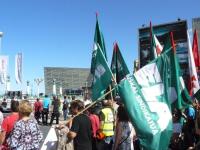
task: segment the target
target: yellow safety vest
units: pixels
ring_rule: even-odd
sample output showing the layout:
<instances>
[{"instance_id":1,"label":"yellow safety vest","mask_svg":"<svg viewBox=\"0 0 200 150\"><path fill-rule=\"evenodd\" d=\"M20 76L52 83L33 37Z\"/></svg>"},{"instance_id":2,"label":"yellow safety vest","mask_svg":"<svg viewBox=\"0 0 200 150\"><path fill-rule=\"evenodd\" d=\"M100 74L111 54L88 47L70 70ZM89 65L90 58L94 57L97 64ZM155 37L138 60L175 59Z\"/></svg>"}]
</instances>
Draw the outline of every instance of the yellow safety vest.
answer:
<instances>
[{"instance_id":1,"label":"yellow safety vest","mask_svg":"<svg viewBox=\"0 0 200 150\"><path fill-rule=\"evenodd\" d=\"M114 134L113 128L114 126L114 117L113 112L111 108L104 108L103 110L102 108L102 113L103 113L105 117L104 120L101 120L105 123L101 124L101 126L102 131L105 135L106 136L113 136Z\"/></svg>"}]
</instances>

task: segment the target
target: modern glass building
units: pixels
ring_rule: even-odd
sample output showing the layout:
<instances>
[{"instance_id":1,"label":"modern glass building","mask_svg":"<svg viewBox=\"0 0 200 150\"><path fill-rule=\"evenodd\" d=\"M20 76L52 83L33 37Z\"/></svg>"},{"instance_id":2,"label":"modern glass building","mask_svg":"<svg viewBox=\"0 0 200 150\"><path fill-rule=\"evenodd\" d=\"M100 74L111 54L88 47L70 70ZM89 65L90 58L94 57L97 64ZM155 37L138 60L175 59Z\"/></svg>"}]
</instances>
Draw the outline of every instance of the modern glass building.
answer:
<instances>
[{"instance_id":1,"label":"modern glass building","mask_svg":"<svg viewBox=\"0 0 200 150\"><path fill-rule=\"evenodd\" d=\"M84 89L91 86L91 80L90 69L88 68L70 68L52 67L44 67L44 74L45 90L45 94L52 95L53 93L53 86L55 83L56 94L61 94L61 91L63 95L65 94L70 95L68 94L74 95L79 94L83 94L84 91L82 90Z\"/></svg>"}]
</instances>

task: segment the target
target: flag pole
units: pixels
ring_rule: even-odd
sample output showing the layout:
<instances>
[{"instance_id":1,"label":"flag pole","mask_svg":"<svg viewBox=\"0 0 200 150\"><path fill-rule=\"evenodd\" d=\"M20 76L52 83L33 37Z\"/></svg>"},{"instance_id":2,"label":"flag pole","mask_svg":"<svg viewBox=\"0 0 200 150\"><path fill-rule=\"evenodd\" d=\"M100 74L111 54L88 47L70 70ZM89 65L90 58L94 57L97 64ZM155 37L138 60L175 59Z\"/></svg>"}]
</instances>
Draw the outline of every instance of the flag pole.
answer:
<instances>
[{"instance_id":1,"label":"flag pole","mask_svg":"<svg viewBox=\"0 0 200 150\"><path fill-rule=\"evenodd\" d=\"M116 87L116 84L117 86L116 79L114 77L113 73L111 71L112 78L111 82L113 79L113 81ZM113 109L113 103L114 101L112 92L109 94L111 95L112 107ZM112 89L111 85L112 83L109 85L109 89L111 92ZM115 42L112 44L115 45Z\"/></svg>"},{"instance_id":2,"label":"flag pole","mask_svg":"<svg viewBox=\"0 0 200 150\"><path fill-rule=\"evenodd\" d=\"M93 102L88 106L81 111L79 112L74 116L67 121L66 120L66 124L68 124L70 122L76 117L81 114L88 109L98 102L99 102L106 96L112 92L115 88L116 87L113 88L109 91L103 95L95 101Z\"/></svg>"}]
</instances>

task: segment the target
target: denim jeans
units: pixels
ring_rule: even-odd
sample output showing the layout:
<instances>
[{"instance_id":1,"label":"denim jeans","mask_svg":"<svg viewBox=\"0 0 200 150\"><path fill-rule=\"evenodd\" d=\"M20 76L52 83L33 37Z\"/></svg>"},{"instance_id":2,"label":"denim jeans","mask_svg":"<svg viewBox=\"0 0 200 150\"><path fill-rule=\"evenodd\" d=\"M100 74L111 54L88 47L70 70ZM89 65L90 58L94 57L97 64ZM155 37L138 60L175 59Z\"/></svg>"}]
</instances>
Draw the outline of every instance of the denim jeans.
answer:
<instances>
[{"instance_id":1,"label":"denim jeans","mask_svg":"<svg viewBox=\"0 0 200 150\"><path fill-rule=\"evenodd\" d=\"M66 108L64 111L63 109L63 114L64 120L67 120L67 116L68 110Z\"/></svg>"}]
</instances>

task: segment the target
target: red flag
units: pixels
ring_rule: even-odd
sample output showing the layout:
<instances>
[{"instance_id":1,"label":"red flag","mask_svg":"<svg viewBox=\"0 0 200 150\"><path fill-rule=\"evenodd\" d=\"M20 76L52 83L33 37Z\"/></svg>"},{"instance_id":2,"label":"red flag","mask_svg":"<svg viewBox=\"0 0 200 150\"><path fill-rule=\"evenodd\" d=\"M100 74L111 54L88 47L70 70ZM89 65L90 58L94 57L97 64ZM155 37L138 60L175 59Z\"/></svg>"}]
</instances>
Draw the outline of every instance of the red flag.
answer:
<instances>
[{"instance_id":1,"label":"red flag","mask_svg":"<svg viewBox=\"0 0 200 150\"><path fill-rule=\"evenodd\" d=\"M200 67L199 50L198 52L198 38L196 29L195 29L193 38L193 42L192 49L194 58L195 64L196 67Z\"/></svg>"}]
</instances>

